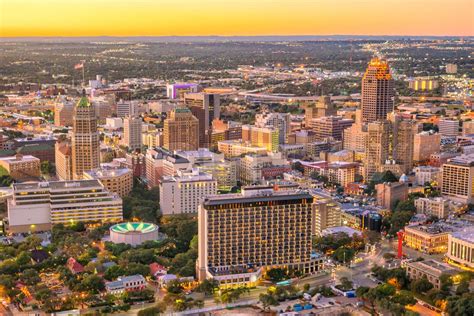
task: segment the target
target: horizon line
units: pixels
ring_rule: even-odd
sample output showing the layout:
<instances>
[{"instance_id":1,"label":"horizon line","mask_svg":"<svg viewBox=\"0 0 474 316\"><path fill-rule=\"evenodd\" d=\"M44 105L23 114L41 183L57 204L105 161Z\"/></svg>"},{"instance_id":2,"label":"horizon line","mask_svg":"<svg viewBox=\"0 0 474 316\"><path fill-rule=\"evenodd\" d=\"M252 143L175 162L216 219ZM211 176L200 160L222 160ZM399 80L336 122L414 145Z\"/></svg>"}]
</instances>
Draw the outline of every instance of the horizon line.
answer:
<instances>
[{"instance_id":1,"label":"horizon line","mask_svg":"<svg viewBox=\"0 0 474 316\"><path fill-rule=\"evenodd\" d=\"M34 35L6 36L0 36L0 39L43 38L98 38L102 37L117 38L135 38L139 37L152 38L157 38L176 37L174 38L193 37L201 38L210 37L219 37L223 38L228 37L447 37L470 38L474 38L474 34L472 35L418 35L400 34L390 35L358 34L293 34L289 35L279 34L267 34L259 35L261 34L249 35L215 35L209 34L211 35Z\"/></svg>"}]
</instances>

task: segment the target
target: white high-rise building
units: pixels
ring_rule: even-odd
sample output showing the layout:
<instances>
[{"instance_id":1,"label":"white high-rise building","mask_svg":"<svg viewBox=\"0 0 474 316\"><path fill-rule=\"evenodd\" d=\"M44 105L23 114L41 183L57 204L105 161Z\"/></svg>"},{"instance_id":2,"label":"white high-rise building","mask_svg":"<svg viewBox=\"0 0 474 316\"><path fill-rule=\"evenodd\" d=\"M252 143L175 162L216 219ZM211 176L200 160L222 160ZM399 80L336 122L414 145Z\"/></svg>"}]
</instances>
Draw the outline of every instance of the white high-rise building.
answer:
<instances>
[{"instance_id":1,"label":"white high-rise building","mask_svg":"<svg viewBox=\"0 0 474 316\"><path fill-rule=\"evenodd\" d=\"M167 215L171 214L192 213L197 213L200 204L204 197L217 194L217 181L213 179L211 175L204 173L202 173L195 169L191 170L183 171L178 171L176 176L164 176L159 186L160 192L160 207L162 214Z\"/></svg>"}]
</instances>

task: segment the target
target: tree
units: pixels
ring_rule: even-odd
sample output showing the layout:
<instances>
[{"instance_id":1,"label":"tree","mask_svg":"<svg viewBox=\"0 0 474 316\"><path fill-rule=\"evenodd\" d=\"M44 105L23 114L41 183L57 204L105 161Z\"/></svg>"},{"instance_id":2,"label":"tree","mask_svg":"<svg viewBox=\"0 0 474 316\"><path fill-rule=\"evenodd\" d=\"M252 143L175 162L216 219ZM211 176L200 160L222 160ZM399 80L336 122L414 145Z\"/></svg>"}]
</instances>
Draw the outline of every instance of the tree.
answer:
<instances>
[{"instance_id":1,"label":"tree","mask_svg":"<svg viewBox=\"0 0 474 316\"><path fill-rule=\"evenodd\" d=\"M55 173L55 167L48 161L42 161L41 164L40 169L42 174L47 176L52 175Z\"/></svg>"},{"instance_id":2,"label":"tree","mask_svg":"<svg viewBox=\"0 0 474 316\"><path fill-rule=\"evenodd\" d=\"M151 307L140 310L137 315L140 316L156 316L164 312L165 310L164 308L164 310L159 306L153 306L155 307Z\"/></svg>"},{"instance_id":3,"label":"tree","mask_svg":"<svg viewBox=\"0 0 474 316\"><path fill-rule=\"evenodd\" d=\"M90 292L96 294L104 290L105 289L105 285L102 278L100 276L93 274L89 274L91 275L86 275L84 276L82 281L81 282L81 287L88 292Z\"/></svg>"},{"instance_id":4,"label":"tree","mask_svg":"<svg viewBox=\"0 0 474 316\"><path fill-rule=\"evenodd\" d=\"M22 274L20 279L28 285L34 285L40 282L41 280L41 279L37 271L33 269L25 269Z\"/></svg>"},{"instance_id":5,"label":"tree","mask_svg":"<svg viewBox=\"0 0 474 316\"><path fill-rule=\"evenodd\" d=\"M213 279L204 279L206 280L202 281L196 289L196 291L203 293L206 295L211 295L215 293L219 288L219 283L217 280Z\"/></svg>"},{"instance_id":6,"label":"tree","mask_svg":"<svg viewBox=\"0 0 474 316\"><path fill-rule=\"evenodd\" d=\"M351 281L346 277L342 277L340 280L339 290L340 289L344 291L347 291L352 290L353 286L353 282Z\"/></svg>"},{"instance_id":7,"label":"tree","mask_svg":"<svg viewBox=\"0 0 474 316\"><path fill-rule=\"evenodd\" d=\"M416 300L412 292L406 290L402 290L393 296L392 301L403 306L410 305L415 305L417 301Z\"/></svg>"},{"instance_id":8,"label":"tree","mask_svg":"<svg viewBox=\"0 0 474 316\"><path fill-rule=\"evenodd\" d=\"M469 282L466 280L464 280L460 282L456 289L456 295L462 296L464 293L468 293L469 291Z\"/></svg>"},{"instance_id":9,"label":"tree","mask_svg":"<svg viewBox=\"0 0 474 316\"><path fill-rule=\"evenodd\" d=\"M431 284L428 280L426 276L424 276L424 277L420 279L413 282L411 286L412 291L413 291L420 294L428 292L429 290L433 288L433 284Z\"/></svg>"},{"instance_id":10,"label":"tree","mask_svg":"<svg viewBox=\"0 0 474 316\"><path fill-rule=\"evenodd\" d=\"M271 306L277 306L279 303L277 299L272 295L271 294L261 293L259 296L259 300L262 304L264 309L268 309Z\"/></svg>"},{"instance_id":11,"label":"tree","mask_svg":"<svg viewBox=\"0 0 474 316\"><path fill-rule=\"evenodd\" d=\"M172 280L167 284L166 288L169 293L176 294L180 294L183 292L183 288L184 289L179 280Z\"/></svg>"},{"instance_id":12,"label":"tree","mask_svg":"<svg viewBox=\"0 0 474 316\"><path fill-rule=\"evenodd\" d=\"M448 297L447 302L446 310L449 315L464 316L470 316L474 315L474 293L467 293L462 296L454 296Z\"/></svg>"},{"instance_id":13,"label":"tree","mask_svg":"<svg viewBox=\"0 0 474 316\"><path fill-rule=\"evenodd\" d=\"M268 279L272 281L273 282L278 282L283 280L287 278L287 274L286 273L283 269L279 268L274 268L269 270L268 270L266 274Z\"/></svg>"},{"instance_id":14,"label":"tree","mask_svg":"<svg viewBox=\"0 0 474 316\"><path fill-rule=\"evenodd\" d=\"M341 248L343 247L339 248L333 253L332 257L339 262L344 263L350 262L354 257L356 253L357 252L353 249L351 248Z\"/></svg>"}]
</instances>

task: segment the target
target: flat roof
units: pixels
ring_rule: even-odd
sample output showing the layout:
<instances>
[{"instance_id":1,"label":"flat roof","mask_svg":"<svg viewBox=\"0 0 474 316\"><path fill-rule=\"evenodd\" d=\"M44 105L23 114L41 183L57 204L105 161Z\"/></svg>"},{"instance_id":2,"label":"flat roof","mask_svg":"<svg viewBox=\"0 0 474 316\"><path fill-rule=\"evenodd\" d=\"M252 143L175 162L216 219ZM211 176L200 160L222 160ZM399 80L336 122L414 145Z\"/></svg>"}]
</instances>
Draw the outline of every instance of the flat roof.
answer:
<instances>
[{"instance_id":1,"label":"flat roof","mask_svg":"<svg viewBox=\"0 0 474 316\"><path fill-rule=\"evenodd\" d=\"M474 243L474 226L469 226L471 227L466 227L461 230L451 233L451 236L458 239L469 242L470 243Z\"/></svg>"},{"instance_id":2,"label":"flat roof","mask_svg":"<svg viewBox=\"0 0 474 316\"><path fill-rule=\"evenodd\" d=\"M121 167L110 167L108 168L102 168L88 171L84 172L93 178L101 179L100 178L118 177L132 172L129 168Z\"/></svg>"},{"instance_id":3,"label":"flat roof","mask_svg":"<svg viewBox=\"0 0 474 316\"><path fill-rule=\"evenodd\" d=\"M455 269L451 266L443 262L440 262L433 259L429 259L421 261L416 261L407 263L407 266L415 267L416 268L427 272L431 272L432 274L436 274L440 275L440 274L452 272L453 273L457 271L456 269Z\"/></svg>"},{"instance_id":4,"label":"flat roof","mask_svg":"<svg viewBox=\"0 0 474 316\"><path fill-rule=\"evenodd\" d=\"M285 191L263 192L246 196L242 194L227 194L208 196L204 198L203 205L217 205L229 203L251 202L268 201L277 201L292 200L303 199L307 198L311 199L314 197L306 191Z\"/></svg>"},{"instance_id":5,"label":"flat roof","mask_svg":"<svg viewBox=\"0 0 474 316\"><path fill-rule=\"evenodd\" d=\"M15 162L34 161L39 161L40 159L31 155L13 155L15 156L1 157L0 156L0 161L3 161L11 163L11 162Z\"/></svg>"}]
</instances>

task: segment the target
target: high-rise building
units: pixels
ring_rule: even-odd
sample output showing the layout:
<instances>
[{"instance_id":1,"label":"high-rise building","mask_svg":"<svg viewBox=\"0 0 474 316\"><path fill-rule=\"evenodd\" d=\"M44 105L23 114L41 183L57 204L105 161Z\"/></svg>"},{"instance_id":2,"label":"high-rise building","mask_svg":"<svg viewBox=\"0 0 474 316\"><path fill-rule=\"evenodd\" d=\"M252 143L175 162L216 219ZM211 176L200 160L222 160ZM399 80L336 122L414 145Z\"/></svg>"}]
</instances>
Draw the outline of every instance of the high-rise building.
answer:
<instances>
[{"instance_id":1,"label":"high-rise building","mask_svg":"<svg viewBox=\"0 0 474 316\"><path fill-rule=\"evenodd\" d=\"M238 122L231 121L225 122L219 119L214 119L212 123L212 131L210 148L217 149L219 141L230 140L238 140L242 139L242 123Z\"/></svg>"},{"instance_id":2,"label":"high-rise building","mask_svg":"<svg viewBox=\"0 0 474 316\"><path fill-rule=\"evenodd\" d=\"M474 203L474 155L464 155L449 159L442 167L442 182L441 191L442 195L451 200L463 203Z\"/></svg>"},{"instance_id":3,"label":"high-rise building","mask_svg":"<svg viewBox=\"0 0 474 316\"><path fill-rule=\"evenodd\" d=\"M450 120L444 119L439 121L438 125L441 136L447 136L449 137L458 136L459 132L459 121L457 120Z\"/></svg>"},{"instance_id":4,"label":"high-rise building","mask_svg":"<svg viewBox=\"0 0 474 316\"><path fill-rule=\"evenodd\" d=\"M132 151L136 150L140 150L142 146L142 119L139 117L128 117L124 119L124 145L128 147Z\"/></svg>"},{"instance_id":5,"label":"high-rise building","mask_svg":"<svg viewBox=\"0 0 474 316\"><path fill-rule=\"evenodd\" d=\"M117 117L122 118L133 116L137 115L136 103L131 101L127 101L119 100L121 101L117 103L116 107L117 113Z\"/></svg>"},{"instance_id":6,"label":"high-rise building","mask_svg":"<svg viewBox=\"0 0 474 316\"><path fill-rule=\"evenodd\" d=\"M402 173L408 173L412 171L413 165L414 137L417 131L417 126L415 122L410 120L404 120L394 114L392 117L392 159L395 163L399 165Z\"/></svg>"},{"instance_id":7,"label":"high-rise building","mask_svg":"<svg viewBox=\"0 0 474 316\"><path fill-rule=\"evenodd\" d=\"M202 147L209 148L210 143L211 139L212 129L212 121L216 118L220 117L220 94L211 94L201 92L203 93L184 93L184 102L190 109L193 115L198 119L199 123L199 146Z\"/></svg>"},{"instance_id":8,"label":"high-rise building","mask_svg":"<svg viewBox=\"0 0 474 316\"><path fill-rule=\"evenodd\" d=\"M355 118L355 123L351 126L343 130L343 145L344 149L351 150L358 152L365 152L365 147L367 134L367 130L366 125L363 125L362 120L362 111L357 108Z\"/></svg>"},{"instance_id":9,"label":"high-rise building","mask_svg":"<svg viewBox=\"0 0 474 316\"><path fill-rule=\"evenodd\" d=\"M376 185L377 199L377 204L389 210L393 210L397 202L403 201L407 199L408 195L408 185L404 183L398 182L388 182L384 183L380 183Z\"/></svg>"},{"instance_id":10,"label":"high-rise building","mask_svg":"<svg viewBox=\"0 0 474 316\"><path fill-rule=\"evenodd\" d=\"M269 151L273 151L274 152L278 151L279 145L279 130L275 128L271 127L258 127L250 125L242 125L242 140L245 142L249 142L251 145L260 147L265 148Z\"/></svg>"},{"instance_id":11,"label":"high-rise building","mask_svg":"<svg viewBox=\"0 0 474 316\"><path fill-rule=\"evenodd\" d=\"M94 105L90 103L86 96L82 96L76 105L74 110L73 123L72 150L72 171L74 179L82 179L84 171L95 169L99 167L99 134L97 130L97 119Z\"/></svg>"},{"instance_id":12,"label":"high-rise building","mask_svg":"<svg viewBox=\"0 0 474 316\"><path fill-rule=\"evenodd\" d=\"M162 214L168 215L172 214L193 213L197 212L200 203L204 197L217 194L217 181L211 177L212 175L200 172L196 169L188 171L178 171L178 175L174 176L164 176L160 184L160 207Z\"/></svg>"},{"instance_id":13,"label":"high-rise building","mask_svg":"<svg viewBox=\"0 0 474 316\"><path fill-rule=\"evenodd\" d=\"M266 112L262 113L256 114L255 119L255 126L264 128L265 127L272 127L278 129L279 133L279 143L282 144L286 143L287 136L290 132L290 113L276 113Z\"/></svg>"},{"instance_id":14,"label":"high-rise building","mask_svg":"<svg viewBox=\"0 0 474 316\"><path fill-rule=\"evenodd\" d=\"M318 236L322 235L323 230L329 228L334 227L341 226L341 209L339 205L332 199L330 195L316 194L314 195L313 212L313 225L312 223L313 234Z\"/></svg>"},{"instance_id":15,"label":"high-rise building","mask_svg":"<svg viewBox=\"0 0 474 316\"><path fill-rule=\"evenodd\" d=\"M384 60L377 58L373 58L369 63L362 80L362 97L361 102L362 116L362 120L364 123L368 123L380 120L384 120L387 118L387 114L393 111L394 105L394 81L392 77L388 63Z\"/></svg>"},{"instance_id":16,"label":"high-rise building","mask_svg":"<svg viewBox=\"0 0 474 316\"><path fill-rule=\"evenodd\" d=\"M73 124L73 119L74 105L73 103L66 100L62 100L64 101L55 104L54 113L54 125L57 126L72 126Z\"/></svg>"},{"instance_id":17,"label":"high-rise building","mask_svg":"<svg viewBox=\"0 0 474 316\"><path fill-rule=\"evenodd\" d=\"M387 121L376 121L368 124L365 150L364 177L365 181L370 181L374 173L379 171L382 165L386 162L389 157L390 129L390 123Z\"/></svg>"},{"instance_id":18,"label":"high-rise building","mask_svg":"<svg viewBox=\"0 0 474 316\"><path fill-rule=\"evenodd\" d=\"M220 282L222 286L230 286L236 284L254 285L266 269L278 267L300 270L304 273L313 273L322 267L322 261L312 254L312 236L313 196L306 192L287 190L282 191L269 189L257 190L245 186L240 194L229 194L206 197L200 206L198 216L198 236L199 243L197 267L197 273L199 280L214 278Z\"/></svg>"},{"instance_id":19,"label":"high-rise building","mask_svg":"<svg viewBox=\"0 0 474 316\"><path fill-rule=\"evenodd\" d=\"M93 170L84 172L84 179L91 180L99 180L106 190L113 193L117 194L121 197L125 197L132 191L133 185L133 179L132 170L130 169L118 166L112 166L102 165L100 169Z\"/></svg>"},{"instance_id":20,"label":"high-rise building","mask_svg":"<svg viewBox=\"0 0 474 316\"><path fill-rule=\"evenodd\" d=\"M428 132L422 132L414 135L413 160L417 162L427 161L430 159L430 155L440 151L441 135L437 133L436 134L432 134Z\"/></svg>"},{"instance_id":21,"label":"high-rise building","mask_svg":"<svg viewBox=\"0 0 474 316\"><path fill-rule=\"evenodd\" d=\"M163 136L163 147L169 151L182 150L197 150L199 147L199 121L191 112L188 108L177 108L170 113L170 117L164 121Z\"/></svg>"},{"instance_id":22,"label":"high-rise building","mask_svg":"<svg viewBox=\"0 0 474 316\"><path fill-rule=\"evenodd\" d=\"M320 117L312 120L309 127L311 127L315 134L317 139L320 140L331 137L337 140L341 141L343 138L343 131L351 126L355 122L350 119L345 119L340 116L326 116L324 117Z\"/></svg>"},{"instance_id":23,"label":"high-rise building","mask_svg":"<svg viewBox=\"0 0 474 316\"><path fill-rule=\"evenodd\" d=\"M60 180L73 180L72 167L72 150L71 143L65 141L63 142L57 142L55 146L55 164L56 174Z\"/></svg>"}]
</instances>

